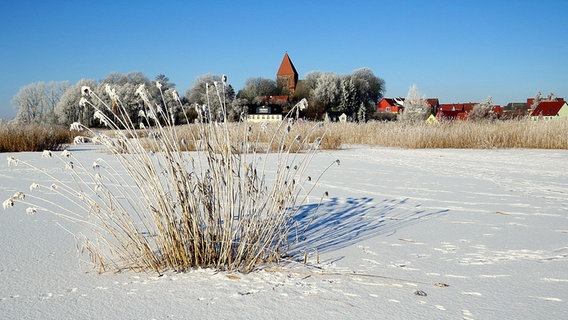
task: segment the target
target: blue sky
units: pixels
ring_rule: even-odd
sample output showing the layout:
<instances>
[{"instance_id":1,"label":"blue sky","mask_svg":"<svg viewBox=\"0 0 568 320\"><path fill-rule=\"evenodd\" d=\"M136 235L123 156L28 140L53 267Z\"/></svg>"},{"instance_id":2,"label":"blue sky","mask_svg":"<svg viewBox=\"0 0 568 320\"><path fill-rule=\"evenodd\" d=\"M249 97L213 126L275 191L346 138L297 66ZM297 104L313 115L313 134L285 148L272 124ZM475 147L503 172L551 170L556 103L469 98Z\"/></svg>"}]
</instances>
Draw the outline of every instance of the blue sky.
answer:
<instances>
[{"instance_id":1,"label":"blue sky","mask_svg":"<svg viewBox=\"0 0 568 320\"><path fill-rule=\"evenodd\" d=\"M105 1L2 1L0 10L0 118L10 119L16 114L11 101L21 86L40 81L69 81L73 84L82 78L99 80L112 72L126 73L139 70L152 80L159 73L166 74L182 94L192 85L196 77L205 73L227 74L230 83L238 90L249 77L274 78L284 53L288 52L302 79L310 71L326 71L345 74L362 67L368 67L386 82L386 96L406 96L409 87L414 83L427 97L438 97L441 103L482 101L491 95L497 105L522 101L540 91L545 95L553 91L558 97L568 97L568 0L515 1L444 1L440 0L420 1L257 1Z\"/></svg>"}]
</instances>

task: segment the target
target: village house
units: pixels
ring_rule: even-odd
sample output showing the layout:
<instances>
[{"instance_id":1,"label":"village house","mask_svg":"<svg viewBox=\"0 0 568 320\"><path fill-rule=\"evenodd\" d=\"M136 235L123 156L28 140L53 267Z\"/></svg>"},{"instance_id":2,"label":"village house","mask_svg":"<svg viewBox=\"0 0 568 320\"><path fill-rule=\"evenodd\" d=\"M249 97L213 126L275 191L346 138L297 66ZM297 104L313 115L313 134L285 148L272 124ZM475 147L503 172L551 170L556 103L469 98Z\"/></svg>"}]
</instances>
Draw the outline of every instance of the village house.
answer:
<instances>
[{"instance_id":1,"label":"village house","mask_svg":"<svg viewBox=\"0 0 568 320\"><path fill-rule=\"evenodd\" d=\"M394 113L401 114L404 110L404 104L405 98L383 98L378 102L376 110L377 112L390 113ZM426 101L430 109L435 113L439 106L439 98L427 98Z\"/></svg>"},{"instance_id":2,"label":"village house","mask_svg":"<svg viewBox=\"0 0 568 320\"><path fill-rule=\"evenodd\" d=\"M470 103L459 103L441 104L436 115L437 119L452 120L468 120L469 114L479 103L468 102ZM500 105L492 105L490 112L495 118L501 118L504 110Z\"/></svg>"},{"instance_id":3,"label":"village house","mask_svg":"<svg viewBox=\"0 0 568 320\"><path fill-rule=\"evenodd\" d=\"M401 113L403 108L404 100L404 98L382 98L377 105L377 112L392 113Z\"/></svg>"},{"instance_id":4,"label":"village house","mask_svg":"<svg viewBox=\"0 0 568 320\"><path fill-rule=\"evenodd\" d=\"M541 100L535 108L535 98L527 98L526 102L512 102L503 107L501 119L511 119L520 118L528 116L533 120L548 120L560 117L568 117L568 115L564 106L565 100L564 98L556 98L552 101L547 99ZM534 106L534 110L530 108Z\"/></svg>"},{"instance_id":5,"label":"village house","mask_svg":"<svg viewBox=\"0 0 568 320\"><path fill-rule=\"evenodd\" d=\"M532 112L530 116L533 121L542 120L551 120L560 118L564 118L568 117L568 105L562 98L557 101L546 101L540 102Z\"/></svg>"},{"instance_id":6,"label":"village house","mask_svg":"<svg viewBox=\"0 0 568 320\"><path fill-rule=\"evenodd\" d=\"M282 106L275 104L267 104L260 106L249 106L248 108L247 121L252 122L279 122L283 120Z\"/></svg>"},{"instance_id":7,"label":"village house","mask_svg":"<svg viewBox=\"0 0 568 320\"><path fill-rule=\"evenodd\" d=\"M458 119L462 120L467 118L467 114L473 109L475 105L480 103L468 102L470 103L458 103L440 104L436 116L439 119L450 120L454 120Z\"/></svg>"}]
</instances>

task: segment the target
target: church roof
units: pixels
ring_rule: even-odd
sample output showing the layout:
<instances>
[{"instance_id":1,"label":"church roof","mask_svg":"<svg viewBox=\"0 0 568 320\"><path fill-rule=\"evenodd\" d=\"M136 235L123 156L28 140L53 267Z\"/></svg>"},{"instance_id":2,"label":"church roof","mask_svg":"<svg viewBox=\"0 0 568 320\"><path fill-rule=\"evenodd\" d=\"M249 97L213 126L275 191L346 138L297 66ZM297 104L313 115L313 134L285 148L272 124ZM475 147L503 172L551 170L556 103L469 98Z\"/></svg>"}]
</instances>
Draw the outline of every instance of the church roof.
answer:
<instances>
[{"instance_id":1,"label":"church roof","mask_svg":"<svg viewBox=\"0 0 568 320\"><path fill-rule=\"evenodd\" d=\"M277 75L277 76L286 75L296 75L298 74L296 70L287 53L286 53L278 70Z\"/></svg>"}]
</instances>

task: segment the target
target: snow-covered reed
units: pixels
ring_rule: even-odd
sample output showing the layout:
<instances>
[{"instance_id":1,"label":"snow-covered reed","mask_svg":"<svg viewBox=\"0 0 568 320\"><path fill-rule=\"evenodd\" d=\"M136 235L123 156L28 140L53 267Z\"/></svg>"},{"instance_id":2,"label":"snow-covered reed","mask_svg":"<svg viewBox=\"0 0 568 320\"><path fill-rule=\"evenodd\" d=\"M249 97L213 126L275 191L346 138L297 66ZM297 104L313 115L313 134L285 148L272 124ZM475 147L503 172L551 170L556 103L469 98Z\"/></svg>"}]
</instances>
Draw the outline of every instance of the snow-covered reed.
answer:
<instances>
[{"instance_id":1,"label":"snow-covered reed","mask_svg":"<svg viewBox=\"0 0 568 320\"><path fill-rule=\"evenodd\" d=\"M245 121L231 126L225 121L208 121L212 116L207 108L197 107L201 121L189 127L175 128L166 107L151 104L148 91L142 85L136 92L145 103L139 114L146 131L140 136L140 124L130 120L119 97L110 86L106 91L112 103L107 104L88 87L83 87L81 105L95 108L95 117L110 128L107 134L91 131L89 137L104 145L113 156L112 164L105 156L85 165L72 152L54 153L45 150L42 157L57 157L73 179L66 181L32 164L9 157L9 163L30 166L42 172L50 183L33 183L29 192L20 192L4 202L5 209L21 202L27 204L29 214L51 213L85 227L79 237L99 271L128 269L161 273L166 270L181 271L201 267L248 272L278 261L287 254L291 230L295 233L293 219L299 205L303 203L323 173L337 162L331 162L327 168L317 168L319 173L312 177L308 175L309 164L324 140L327 132L321 123L312 124L305 134L296 134L295 125L287 117L281 122L254 129ZM208 95L220 100L226 83L215 83ZM269 127L270 131L267 148L260 148L264 143L260 138ZM73 123L72 130L90 130L77 123ZM226 112L221 100L222 114Z\"/></svg>"}]
</instances>

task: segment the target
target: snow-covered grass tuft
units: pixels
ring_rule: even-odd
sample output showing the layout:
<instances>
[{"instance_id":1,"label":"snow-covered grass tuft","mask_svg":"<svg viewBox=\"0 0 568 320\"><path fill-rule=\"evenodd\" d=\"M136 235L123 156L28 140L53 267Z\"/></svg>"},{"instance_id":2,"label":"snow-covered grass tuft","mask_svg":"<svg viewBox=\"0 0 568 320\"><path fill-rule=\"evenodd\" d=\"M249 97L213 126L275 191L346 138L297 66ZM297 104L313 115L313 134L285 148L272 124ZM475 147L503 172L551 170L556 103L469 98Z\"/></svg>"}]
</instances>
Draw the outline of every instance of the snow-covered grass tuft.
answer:
<instances>
[{"instance_id":1,"label":"snow-covered grass tuft","mask_svg":"<svg viewBox=\"0 0 568 320\"><path fill-rule=\"evenodd\" d=\"M43 173L49 182L33 182L28 193L19 193L2 203L5 209L23 202L28 214L51 214L85 227L79 237L99 271L128 269L161 273L167 270L182 271L199 267L248 272L279 261L285 256L290 245L290 233L303 232L294 229L293 217L319 179L317 173L313 179L307 174L310 161L320 148L327 131L321 124L312 124L300 134L293 123L286 118L282 122L255 128L245 121L231 125L224 121L206 121L213 118L206 108L199 108L199 122L190 126L175 127L166 108L151 104L146 88L142 86L136 92L144 102L141 123L132 121L115 91L109 86L106 91L112 103L107 104L88 87L82 88L84 106L95 108L95 116L110 128L104 133L92 131L75 122L70 129L88 131L93 140L104 145L113 156L112 161L104 157L83 164L70 149L57 154L43 150L43 161L58 161L72 179L64 180L32 163L8 158L9 163L29 166ZM210 96L222 98L225 82L215 84ZM334 161L326 168L319 168L319 175L338 163ZM193 145L196 151L188 152L187 145ZM227 113L221 100L222 113ZM138 131L142 123L146 130Z\"/></svg>"}]
</instances>

